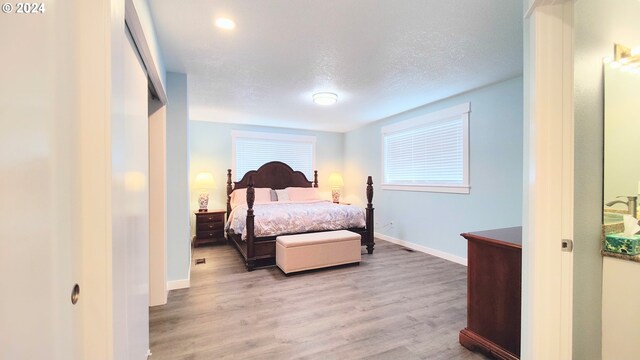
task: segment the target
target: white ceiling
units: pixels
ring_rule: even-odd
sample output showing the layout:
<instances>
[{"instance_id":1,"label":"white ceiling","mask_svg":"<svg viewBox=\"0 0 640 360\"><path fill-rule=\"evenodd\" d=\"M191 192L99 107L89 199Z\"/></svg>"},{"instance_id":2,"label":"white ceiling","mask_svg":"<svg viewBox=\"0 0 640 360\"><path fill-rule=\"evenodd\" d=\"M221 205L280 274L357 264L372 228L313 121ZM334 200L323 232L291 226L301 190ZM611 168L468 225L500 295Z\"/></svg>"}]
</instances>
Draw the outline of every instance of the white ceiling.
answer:
<instances>
[{"instance_id":1,"label":"white ceiling","mask_svg":"<svg viewBox=\"0 0 640 360\"><path fill-rule=\"evenodd\" d=\"M199 120L345 132L374 121L456 94L517 76L522 73L522 0L260 0L197 1L149 0L167 71L187 73L190 119ZM339 96L338 104L331 107L313 105L311 94L320 91L336 92ZM235 30L227 31L216 28L212 21L219 16L231 17L238 24Z\"/></svg>"}]
</instances>

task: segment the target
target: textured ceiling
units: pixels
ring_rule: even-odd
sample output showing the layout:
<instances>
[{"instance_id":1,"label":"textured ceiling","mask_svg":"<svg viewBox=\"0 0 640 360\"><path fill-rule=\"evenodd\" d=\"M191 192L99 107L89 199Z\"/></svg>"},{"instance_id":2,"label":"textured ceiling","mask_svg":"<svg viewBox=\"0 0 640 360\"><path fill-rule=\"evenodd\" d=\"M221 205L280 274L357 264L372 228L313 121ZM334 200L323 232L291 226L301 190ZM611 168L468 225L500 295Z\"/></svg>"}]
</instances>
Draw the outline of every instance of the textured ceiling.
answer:
<instances>
[{"instance_id":1,"label":"textured ceiling","mask_svg":"<svg viewBox=\"0 0 640 360\"><path fill-rule=\"evenodd\" d=\"M363 125L449 96L520 75L522 71L522 1L508 0L262 0L197 1L149 0L167 71L187 73L190 119L200 120L345 132ZM330 107L313 105L311 94L320 91L336 92L339 96L338 104ZM231 17L238 24L235 30L227 31L216 28L212 21L219 16Z\"/></svg>"}]
</instances>

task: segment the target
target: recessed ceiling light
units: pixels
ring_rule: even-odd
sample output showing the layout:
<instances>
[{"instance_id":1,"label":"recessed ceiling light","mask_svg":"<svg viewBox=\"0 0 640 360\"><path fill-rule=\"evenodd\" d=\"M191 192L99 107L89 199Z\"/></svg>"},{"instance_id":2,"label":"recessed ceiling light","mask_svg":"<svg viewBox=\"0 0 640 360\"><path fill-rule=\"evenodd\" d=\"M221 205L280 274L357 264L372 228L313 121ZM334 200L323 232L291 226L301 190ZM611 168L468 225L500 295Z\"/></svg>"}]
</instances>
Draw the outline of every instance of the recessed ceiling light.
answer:
<instances>
[{"instance_id":1,"label":"recessed ceiling light","mask_svg":"<svg viewBox=\"0 0 640 360\"><path fill-rule=\"evenodd\" d=\"M315 104L324 106L331 105L337 103L338 98L337 94L328 92L320 92L312 95Z\"/></svg>"},{"instance_id":2,"label":"recessed ceiling light","mask_svg":"<svg viewBox=\"0 0 640 360\"><path fill-rule=\"evenodd\" d=\"M215 25L220 28L227 30L231 30L235 28L236 26L235 22L232 20L228 18L219 18L215 20Z\"/></svg>"}]
</instances>

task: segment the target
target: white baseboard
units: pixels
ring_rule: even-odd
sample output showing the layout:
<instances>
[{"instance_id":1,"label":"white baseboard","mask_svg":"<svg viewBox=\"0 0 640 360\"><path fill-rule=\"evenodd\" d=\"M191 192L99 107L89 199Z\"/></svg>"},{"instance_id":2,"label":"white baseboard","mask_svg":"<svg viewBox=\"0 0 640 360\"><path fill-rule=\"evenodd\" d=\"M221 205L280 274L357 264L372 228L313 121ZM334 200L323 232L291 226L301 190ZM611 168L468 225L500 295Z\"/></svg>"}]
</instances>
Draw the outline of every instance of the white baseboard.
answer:
<instances>
[{"instance_id":1,"label":"white baseboard","mask_svg":"<svg viewBox=\"0 0 640 360\"><path fill-rule=\"evenodd\" d=\"M467 259L462 257L457 256L441 251L406 241L402 240L389 236L376 232L374 232L374 237L408 248L414 250L438 257L449 261L457 263L462 265L467 266Z\"/></svg>"},{"instance_id":2,"label":"white baseboard","mask_svg":"<svg viewBox=\"0 0 640 360\"><path fill-rule=\"evenodd\" d=\"M194 247L191 247L189 253L189 264L188 275L187 279L168 281L167 284L167 293L172 290L182 289L191 287L190 286L190 279L192 262L193 248Z\"/></svg>"},{"instance_id":3,"label":"white baseboard","mask_svg":"<svg viewBox=\"0 0 640 360\"><path fill-rule=\"evenodd\" d=\"M167 291L181 289L190 287L190 277L186 279L169 281L167 283Z\"/></svg>"}]
</instances>

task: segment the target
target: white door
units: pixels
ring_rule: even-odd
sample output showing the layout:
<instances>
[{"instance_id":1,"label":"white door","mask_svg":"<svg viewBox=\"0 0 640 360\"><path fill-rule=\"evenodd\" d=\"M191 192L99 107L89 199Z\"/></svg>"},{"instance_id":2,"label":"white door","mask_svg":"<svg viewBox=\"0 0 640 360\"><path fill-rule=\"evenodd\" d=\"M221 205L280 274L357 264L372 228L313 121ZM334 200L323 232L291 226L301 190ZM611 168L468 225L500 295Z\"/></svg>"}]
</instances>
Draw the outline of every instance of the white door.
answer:
<instances>
[{"instance_id":1,"label":"white door","mask_svg":"<svg viewBox=\"0 0 640 360\"><path fill-rule=\"evenodd\" d=\"M0 186L0 359L38 360L43 359L145 359L148 348L148 172L147 79L133 49L126 40L123 11L113 12L111 7L79 0L45 3L45 12L40 14L15 14L16 7L0 16ZM81 288L77 303L72 305L72 289L77 282Z\"/></svg>"},{"instance_id":2,"label":"white door","mask_svg":"<svg viewBox=\"0 0 640 360\"><path fill-rule=\"evenodd\" d=\"M114 359L145 359L149 348L148 314L149 298L149 185L148 116L148 92L147 77L132 39L127 35L128 41L123 52L123 81L122 86L123 114L113 117L111 129L112 188L113 286L114 351Z\"/></svg>"},{"instance_id":3,"label":"white door","mask_svg":"<svg viewBox=\"0 0 640 360\"><path fill-rule=\"evenodd\" d=\"M16 2L10 2L3 7L6 13L0 14L0 123L0 359L77 359L81 344L79 340L82 299L74 306L71 302L71 294L74 283L79 282L80 240L76 225L83 215L79 208L78 181L79 164L76 160L78 119L75 113L74 65L72 61L73 45L63 34L71 34L72 12L60 5L57 14L16 14Z\"/></svg>"}]
</instances>

